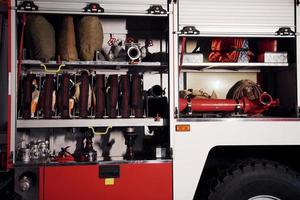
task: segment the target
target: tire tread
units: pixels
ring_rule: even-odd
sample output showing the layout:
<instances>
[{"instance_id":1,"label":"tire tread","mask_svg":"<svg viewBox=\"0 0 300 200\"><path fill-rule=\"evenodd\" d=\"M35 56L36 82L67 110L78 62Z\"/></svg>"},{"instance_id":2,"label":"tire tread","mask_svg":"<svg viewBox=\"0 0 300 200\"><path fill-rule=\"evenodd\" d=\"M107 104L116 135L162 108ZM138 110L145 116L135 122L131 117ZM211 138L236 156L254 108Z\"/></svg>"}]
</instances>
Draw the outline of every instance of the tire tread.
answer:
<instances>
[{"instance_id":1,"label":"tire tread","mask_svg":"<svg viewBox=\"0 0 300 200\"><path fill-rule=\"evenodd\" d=\"M208 197L208 200L222 199L222 195L221 192L224 187L228 184L236 177L243 174L247 173L251 171L260 170L265 170L272 169L279 172L284 173L291 177L292 178L300 180L299 179L299 174L292 170L288 167L277 162L268 160L260 159L248 159L250 160L246 160L238 162L234 164L230 167L219 174L214 181L212 181L210 188L210 193Z\"/></svg>"}]
</instances>

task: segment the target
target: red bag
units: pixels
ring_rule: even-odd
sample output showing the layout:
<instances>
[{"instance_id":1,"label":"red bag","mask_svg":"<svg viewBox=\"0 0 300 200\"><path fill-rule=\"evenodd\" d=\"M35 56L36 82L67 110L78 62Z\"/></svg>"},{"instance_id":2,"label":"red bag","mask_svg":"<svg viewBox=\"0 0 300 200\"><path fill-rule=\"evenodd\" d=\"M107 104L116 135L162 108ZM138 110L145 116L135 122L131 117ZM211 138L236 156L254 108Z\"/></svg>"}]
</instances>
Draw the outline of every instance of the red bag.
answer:
<instances>
[{"instance_id":1,"label":"red bag","mask_svg":"<svg viewBox=\"0 0 300 200\"><path fill-rule=\"evenodd\" d=\"M97 118L102 118L105 114L105 81L105 77L106 76L97 74L96 77L96 85L95 89L96 101L96 110L95 114Z\"/></svg>"},{"instance_id":2,"label":"red bag","mask_svg":"<svg viewBox=\"0 0 300 200\"><path fill-rule=\"evenodd\" d=\"M246 52L247 56L247 61L251 61L250 60L253 54L252 53L248 48L248 41L242 38L217 38L212 40L211 48L212 52L209 54L208 61L211 62L236 62L238 61L241 54L241 52Z\"/></svg>"},{"instance_id":3,"label":"red bag","mask_svg":"<svg viewBox=\"0 0 300 200\"><path fill-rule=\"evenodd\" d=\"M70 93L69 89L70 75L65 73L62 76L62 78L59 91L59 98L58 96L59 101L58 105L60 114L61 114L61 117L65 119L70 117L69 112L69 103Z\"/></svg>"},{"instance_id":4,"label":"red bag","mask_svg":"<svg viewBox=\"0 0 300 200\"><path fill-rule=\"evenodd\" d=\"M131 106L133 110L135 118L142 118L143 116L144 107L143 98L143 75L139 74L132 74L131 81L131 88L132 86L131 95Z\"/></svg>"},{"instance_id":5,"label":"red bag","mask_svg":"<svg viewBox=\"0 0 300 200\"><path fill-rule=\"evenodd\" d=\"M40 103L40 106L46 120L52 118L53 112L52 107L53 109L53 104L55 104L55 102L53 102L53 92L55 87L54 84L54 75L52 74L47 74L44 81L41 95L42 95Z\"/></svg>"},{"instance_id":6,"label":"red bag","mask_svg":"<svg viewBox=\"0 0 300 200\"><path fill-rule=\"evenodd\" d=\"M80 78L81 80L80 88L79 105L79 114L81 118L85 118L87 117L89 112L88 109L88 105L89 81L89 76L88 72L84 71L83 71Z\"/></svg>"},{"instance_id":7,"label":"red bag","mask_svg":"<svg viewBox=\"0 0 300 200\"><path fill-rule=\"evenodd\" d=\"M119 86L120 90L120 113L122 117L126 118L130 117L130 77L127 73L126 75L121 75L120 80Z\"/></svg>"},{"instance_id":8,"label":"red bag","mask_svg":"<svg viewBox=\"0 0 300 200\"><path fill-rule=\"evenodd\" d=\"M263 39L258 42L258 51L259 53L272 52L277 52L277 39L273 39L267 38L265 39Z\"/></svg>"},{"instance_id":9,"label":"red bag","mask_svg":"<svg viewBox=\"0 0 300 200\"><path fill-rule=\"evenodd\" d=\"M108 116L111 118L116 118L118 113L117 112L118 94L118 75L110 75L108 78L106 86L107 98L107 104L106 104Z\"/></svg>"},{"instance_id":10,"label":"red bag","mask_svg":"<svg viewBox=\"0 0 300 200\"><path fill-rule=\"evenodd\" d=\"M275 39L265 38L267 39L263 39L258 42L258 49L259 55L257 57L257 62L265 62L265 58L264 60L265 54L267 52L277 52L277 40Z\"/></svg>"},{"instance_id":11,"label":"red bag","mask_svg":"<svg viewBox=\"0 0 300 200\"><path fill-rule=\"evenodd\" d=\"M23 115L22 115L24 119L28 119L31 118L31 110L32 92L32 82L35 77L36 76L32 74L28 74L24 79L23 84L23 100L22 111Z\"/></svg>"}]
</instances>

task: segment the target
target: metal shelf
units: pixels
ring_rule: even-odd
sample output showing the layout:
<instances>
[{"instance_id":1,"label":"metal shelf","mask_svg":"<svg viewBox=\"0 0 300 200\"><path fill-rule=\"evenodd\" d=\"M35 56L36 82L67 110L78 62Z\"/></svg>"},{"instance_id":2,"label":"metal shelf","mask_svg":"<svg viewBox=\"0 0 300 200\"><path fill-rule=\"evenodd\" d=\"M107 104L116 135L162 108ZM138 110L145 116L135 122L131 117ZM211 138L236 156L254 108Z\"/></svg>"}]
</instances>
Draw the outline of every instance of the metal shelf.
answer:
<instances>
[{"instance_id":1,"label":"metal shelf","mask_svg":"<svg viewBox=\"0 0 300 200\"><path fill-rule=\"evenodd\" d=\"M287 118L281 117L268 117L270 116L263 117L265 116L259 117L251 117L247 116L249 117L227 117L203 118L192 117L186 118L181 118L177 119L177 122L186 122L184 123L191 122L215 122L213 121L222 122L222 121L229 122L239 122L250 121L258 122L256 121L269 122L275 121L278 122L292 122L297 121L295 122L300 122L300 118L293 117L295 118L289 117L285 117Z\"/></svg>"},{"instance_id":2,"label":"metal shelf","mask_svg":"<svg viewBox=\"0 0 300 200\"><path fill-rule=\"evenodd\" d=\"M251 34L247 33L227 33L202 33L193 35L191 34L182 34L181 32L177 32L179 38L180 37L187 37L191 38L204 37L239 37L256 38L295 38L295 35L290 35L284 36L275 34L265 33L255 33ZM297 33L296 35L298 35Z\"/></svg>"},{"instance_id":3,"label":"metal shelf","mask_svg":"<svg viewBox=\"0 0 300 200\"><path fill-rule=\"evenodd\" d=\"M263 69L288 67L290 65L287 63L230 63L206 62L204 63L184 63L182 67L183 69L183 71L193 70L198 71L217 70L230 70L234 71L247 70L258 70Z\"/></svg>"},{"instance_id":4,"label":"metal shelf","mask_svg":"<svg viewBox=\"0 0 300 200\"><path fill-rule=\"evenodd\" d=\"M123 61L122 62L114 61L63 61L60 63L55 62L57 61L49 61L48 63L44 63L38 60L24 60L23 59L22 64L33 65L38 65L42 64L49 65L58 65L62 64L76 66L162 66L162 63L160 62L145 62L131 63Z\"/></svg>"},{"instance_id":5,"label":"metal shelf","mask_svg":"<svg viewBox=\"0 0 300 200\"><path fill-rule=\"evenodd\" d=\"M110 119L37 119L21 120L17 120L17 128L53 128L74 127L72 128L79 127L105 127L110 126L114 127L139 126L163 126L167 124L166 119L161 119L157 121L153 118L120 118L114 119L108 118Z\"/></svg>"},{"instance_id":6,"label":"metal shelf","mask_svg":"<svg viewBox=\"0 0 300 200\"><path fill-rule=\"evenodd\" d=\"M23 60L22 63L23 66L26 66L26 69L30 69L33 71L40 71L40 72L44 71L44 68L39 65L43 64L50 68L51 69L57 69L60 64L64 64L66 66L62 68L62 72L65 69L78 69L82 68L87 69L87 68L96 70L99 69L118 70L143 71L168 71L167 66L169 65L159 62L145 62L131 63L123 61L124 62L110 61L63 61L60 63L55 62L57 61L49 61L48 63L44 63L38 60Z\"/></svg>"},{"instance_id":7,"label":"metal shelf","mask_svg":"<svg viewBox=\"0 0 300 200\"><path fill-rule=\"evenodd\" d=\"M112 159L111 161L97 160L99 161L89 162L80 162L76 161L64 162L57 162L51 161L45 160L47 161L33 160L29 161L31 162L25 163L21 161L17 161L15 162L15 166L19 167L26 166L34 166L32 165L41 166L64 166L83 165L110 165L115 164L113 165L126 164L150 164L169 163L173 161L170 159L166 159L146 160L124 160L121 156L119 159L115 160L114 161L115 157L111 157Z\"/></svg>"}]
</instances>

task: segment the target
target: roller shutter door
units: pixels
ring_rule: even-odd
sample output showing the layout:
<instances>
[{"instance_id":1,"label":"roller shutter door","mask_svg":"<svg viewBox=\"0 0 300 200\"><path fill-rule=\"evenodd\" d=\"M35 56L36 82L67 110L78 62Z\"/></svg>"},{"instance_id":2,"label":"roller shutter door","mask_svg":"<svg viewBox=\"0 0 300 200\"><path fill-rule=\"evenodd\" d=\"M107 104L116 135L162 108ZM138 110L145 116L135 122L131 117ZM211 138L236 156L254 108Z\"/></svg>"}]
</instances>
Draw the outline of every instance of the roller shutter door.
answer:
<instances>
[{"instance_id":1,"label":"roller shutter door","mask_svg":"<svg viewBox=\"0 0 300 200\"><path fill-rule=\"evenodd\" d=\"M71 11L75 12L82 11L83 8L89 3L99 3L102 8L104 8L105 13L145 13L148 8L152 5L162 5L162 6L166 11L167 9L167 0L103 0L99 1L83 0L65 0L61 1L57 0L50 1L52 0L35 0L34 3L38 6L40 11ZM23 1L17 1L17 5L18 5Z\"/></svg>"},{"instance_id":2,"label":"roller shutter door","mask_svg":"<svg viewBox=\"0 0 300 200\"><path fill-rule=\"evenodd\" d=\"M273 34L281 27L289 27L293 30L295 30L295 0L179 0L179 31L185 26L194 26L203 34Z\"/></svg>"}]
</instances>

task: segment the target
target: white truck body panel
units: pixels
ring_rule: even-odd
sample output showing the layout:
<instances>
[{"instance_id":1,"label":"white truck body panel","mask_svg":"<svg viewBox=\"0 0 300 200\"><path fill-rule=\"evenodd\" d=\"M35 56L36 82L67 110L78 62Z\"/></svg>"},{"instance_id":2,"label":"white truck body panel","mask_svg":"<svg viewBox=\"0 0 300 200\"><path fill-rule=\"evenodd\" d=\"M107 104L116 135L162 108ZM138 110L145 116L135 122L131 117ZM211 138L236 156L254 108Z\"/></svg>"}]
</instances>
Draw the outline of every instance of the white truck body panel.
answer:
<instances>
[{"instance_id":1,"label":"white truck body panel","mask_svg":"<svg viewBox=\"0 0 300 200\"><path fill-rule=\"evenodd\" d=\"M220 146L233 146L256 145L300 145L300 139L299 135L300 125L300 121L257 121L254 119L249 121L230 118L230 119L206 121L193 121L179 122L176 124L190 124L191 128L191 132L175 132L175 142L173 162L173 166L174 200L193 199L201 174L209 152L213 147ZM171 127L173 131L175 127Z\"/></svg>"}]
</instances>

